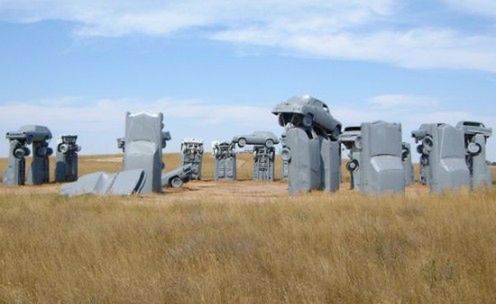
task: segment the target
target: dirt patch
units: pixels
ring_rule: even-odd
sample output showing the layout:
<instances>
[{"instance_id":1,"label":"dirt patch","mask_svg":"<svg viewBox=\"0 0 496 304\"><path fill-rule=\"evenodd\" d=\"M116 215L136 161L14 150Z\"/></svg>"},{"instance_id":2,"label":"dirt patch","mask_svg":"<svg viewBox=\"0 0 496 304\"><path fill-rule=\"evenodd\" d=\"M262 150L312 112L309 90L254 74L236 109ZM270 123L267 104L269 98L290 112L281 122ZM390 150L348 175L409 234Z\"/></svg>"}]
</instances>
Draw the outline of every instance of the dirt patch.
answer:
<instances>
[{"instance_id":1,"label":"dirt patch","mask_svg":"<svg viewBox=\"0 0 496 304\"><path fill-rule=\"evenodd\" d=\"M92 159L84 160L83 158L82 162L103 162L118 163L122 163L122 157L115 157L111 158L105 157L107 158L102 158Z\"/></svg>"},{"instance_id":2,"label":"dirt patch","mask_svg":"<svg viewBox=\"0 0 496 304\"><path fill-rule=\"evenodd\" d=\"M276 199L296 197L288 194L288 184L282 181L268 182L258 182L249 180L239 181L211 181L193 181L186 184L181 189L164 188L164 193L154 194L147 194L136 197L136 200L132 199L133 203L143 203L152 202L157 203L186 202L199 202L206 201L213 202L217 201L222 202L229 201L235 203L250 203L254 202L259 203L269 202ZM55 195L59 193L61 185L54 183L38 186L31 186L11 187L0 185L0 195L31 195L35 194L50 195ZM343 183L338 193L326 193L319 191L312 192L312 195L317 195L323 199L331 198L356 197L361 197L360 192L349 190L349 184ZM415 185L406 189L405 197L412 198L424 196L428 196L429 192L428 188L420 185Z\"/></svg>"}]
</instances>

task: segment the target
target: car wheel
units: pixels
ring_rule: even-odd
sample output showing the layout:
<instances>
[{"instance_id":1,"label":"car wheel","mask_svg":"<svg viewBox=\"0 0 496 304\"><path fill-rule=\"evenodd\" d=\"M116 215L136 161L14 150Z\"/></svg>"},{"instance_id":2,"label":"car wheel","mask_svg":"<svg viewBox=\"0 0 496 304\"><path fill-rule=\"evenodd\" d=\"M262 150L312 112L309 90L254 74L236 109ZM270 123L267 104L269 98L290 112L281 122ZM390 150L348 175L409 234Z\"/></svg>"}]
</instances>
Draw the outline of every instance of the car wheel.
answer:
<instances>
[{"instance_id":1,"label":"car wheel","mask_svg":"<svg viewBox=\"0 0 496 304\"><path fill-rule=\"evenodd\" d=\"M311 114L307 114L303 116L302 123L303 126L308 128L312 127L313 123L313 116Z\"/></svg>"},{"instance_id":2,"label":"car wheel","mask_svg":"<svg viewBox=\"0 0 496 304\"><path fill-rule=\"evenodd\" d=\"M467 147L468 152L472 155L478 155L482 150L482 148L480 144L476 143L469 143Z\"/></svg>"},{"instance_id":3,"label":"car wheel","mask_svg":"<svg viewBox=\"0 0 496 304\"><path fill-rule=\"evenodd\" d=\"M432 150L434 143L433 144L433 139L430 137L425 137L422 142L423 150L423 154L429 154Z\"/></svg>"},{"instance_id":4,"label":"car wheel","mask_svg":"<svg viewBox=\"0 0 496 304\"><path fill-rule=\"evenodd\" d=\"M349 161L346 166L347 170L351 172L355 171L359 168L359 164L358 160L354 159L350 161Z\"/></svg>"},{"instance_id":5,"label":"car wheel","mask_svg":"<svg viewBox=\"0 0 496 304\"><path fill-rule=\"evenodd\" d=\"M268 139L267 141L266 139L265 146L268 148L272 148L274 145L274 141L272 139Z\"/></svg>"},{"instance_id":6,"label":"car wheel","mask_svg":"<svg viewBox=\"0 0 496 304\"><path fill-rule=\"evenodd\" d=\"M170 183L173 188L178 188L182 187L183 183L183 182L180 178L176 176L177 177L172 178L171 182Z\"/></svg>"},{"instance_id":7,"label":"car wheel","mask_svg":"<svg viewBox=\"0 0 496 304\"><path fill-rule=\"evenodd\" d=\"M283 161L288 162L291 160L291 152L289 148L284 148L281 153L281 158L282 156Z\"/></svg>"},{"instance_id":8,"label":"car wheel","mask_svg":"<svg viewBox=\"0 0 496 304\"><path fill-rule=\"evenodd\" d=\"M58 149L57 149L60 153L64 153L68 152L69 148L67 144L59 144Z\"/></svg>"},{"instance_id":9,"label":"car wheel","mask_svg":"<svg viewBox=\"0 0 496 304\"><path fill-rule=\"evenodd\" d=\"M28 147L24 147L22 148L24 151L24 157L25 157L29 156L31 152L29 148Z\"/></svg>"},{"instance_id":10,"label":"car wheel","mask_svg":"<svg viewBox=\"0 0 496 304\"><path fill-rule=\"evenodd\" d=\"M408 158L410 154L410 151L408 149L404 149L402 152L402 161L406 161Z\"/></svg>"},{"instance_id":11,"label":"car wheel","mask_svg":"<svg viewBox=\"0 0 496 304\"><path fill-rule=\"evenodd\" d=\"M24 147L21 147L14 150L14 157L18 159L21 159L29 155L29 149L28 149Z\"/></svg>"},{"instance_id":12,"label":"car wheel","mask_svg":"<svg viewBox=\"0 0 496 304\"><path fill-rule=\"evenodd\" d=\"M244 138L240 138L238 141L238 145L240 148L244 148L242 147L246 146L246 139Z\"/></svg>"}]
</instances>

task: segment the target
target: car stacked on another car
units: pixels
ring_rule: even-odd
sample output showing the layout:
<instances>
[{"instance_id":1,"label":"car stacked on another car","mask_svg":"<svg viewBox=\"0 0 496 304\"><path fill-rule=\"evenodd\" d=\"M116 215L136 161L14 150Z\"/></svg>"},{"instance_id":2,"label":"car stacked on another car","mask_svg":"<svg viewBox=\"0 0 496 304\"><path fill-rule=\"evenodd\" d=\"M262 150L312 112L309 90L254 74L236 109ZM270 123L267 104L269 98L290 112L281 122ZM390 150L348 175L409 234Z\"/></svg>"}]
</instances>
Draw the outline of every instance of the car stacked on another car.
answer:
<instances>
[{"instance_id":1,"label":"car stacked on another car","mask_svg":"<svg viewBox=\"0 0 496 304\"><path fill-rule=\"evenodd\" d=\"M241 148L245 147L247 145L255 145L266 146L267 148L271 148L280 143L279 139L274 133L267 131L256 131L249 135L245 135L237 136L233 138L232 142L236 144Z\"/></svg>"}]
</instances>

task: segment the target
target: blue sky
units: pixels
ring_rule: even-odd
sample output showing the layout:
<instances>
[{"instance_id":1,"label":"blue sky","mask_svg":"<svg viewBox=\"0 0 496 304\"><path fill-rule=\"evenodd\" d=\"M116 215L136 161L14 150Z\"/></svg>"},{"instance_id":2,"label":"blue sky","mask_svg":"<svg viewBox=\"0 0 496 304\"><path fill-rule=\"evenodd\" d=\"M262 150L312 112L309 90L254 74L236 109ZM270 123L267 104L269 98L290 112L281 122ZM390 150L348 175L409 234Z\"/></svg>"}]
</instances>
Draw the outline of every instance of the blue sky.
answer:
<instances>
[{"instance_id":1,"label":"blue sky","mask_svg":"<svg viewBox=\"0 0 496 304\"><path fill-rule=\"evenodd\" d=\"M409 139L409 132L425 122L455 123L460 120L478 120L496 128L496 1L474 0L402 1L398 0L256 1L185 0L181 1L137 1L117 0L83 1L46 0L42 1L0 0L0 133L16 129L22 124L35 123L48 125L54 134L77 133L85 154L118 152L115 139L124 133L124 111L164 112L166 129L171 131L173 139L166 151L177 151L183 137L200 137L209 145L210 141L258 130L282 131L270 110L274 105L294 95L310 94L326 102L334 115L346 125L381 119L403 123L404 138ZM496 160L496 139L489 143L491 160ZM0 154L7 153L7 140L0 143Z\"/></svg>"}]
</instances>

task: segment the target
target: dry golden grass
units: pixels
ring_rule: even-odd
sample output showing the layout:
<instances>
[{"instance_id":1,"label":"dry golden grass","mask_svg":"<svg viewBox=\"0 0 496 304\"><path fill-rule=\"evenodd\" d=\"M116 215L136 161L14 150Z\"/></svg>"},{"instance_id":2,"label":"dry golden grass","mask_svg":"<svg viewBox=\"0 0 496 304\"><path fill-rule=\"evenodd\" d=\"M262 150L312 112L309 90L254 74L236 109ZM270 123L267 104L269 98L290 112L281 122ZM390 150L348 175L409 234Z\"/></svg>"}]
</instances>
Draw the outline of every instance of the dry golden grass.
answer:
<instances>
[{"instance_id":1,"label":"dry golden grass","mask_svg":"<svg viewBox=\"0 0 496 304\"><path fill-rule=\"evenodd\" d=\"M345 190L337 194L312 193L292 198L286 196L283 183L264 184L247 182L235 183L195 182L184 189L163 194L129 198L111 197L89 197L67 198L56 195L57 185L10 189L0 186L0 302L15 303L320 303L496 303L496 190L469 193L462 192L433 197L420 187L414 187L404 196L366 197ZM101 161L102 157L89 157L81 160L81 171L118 170L119 162ZM168 168L172 168L178 156L167 155ZM204 190L215 185L222 187L226 192L211 192ZM249 168L241 167L240 174L248 179L251 163ZM264 188L268 193L253 192Z\"/></svg>"}]
</instances>

